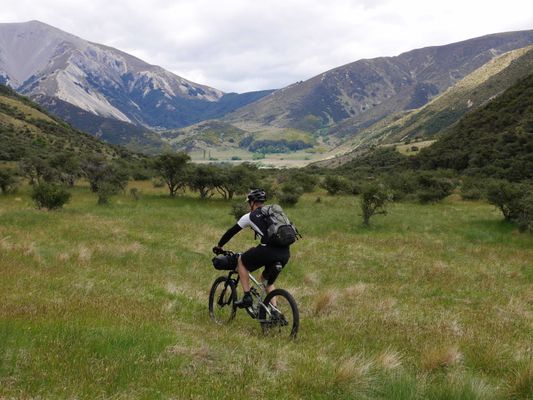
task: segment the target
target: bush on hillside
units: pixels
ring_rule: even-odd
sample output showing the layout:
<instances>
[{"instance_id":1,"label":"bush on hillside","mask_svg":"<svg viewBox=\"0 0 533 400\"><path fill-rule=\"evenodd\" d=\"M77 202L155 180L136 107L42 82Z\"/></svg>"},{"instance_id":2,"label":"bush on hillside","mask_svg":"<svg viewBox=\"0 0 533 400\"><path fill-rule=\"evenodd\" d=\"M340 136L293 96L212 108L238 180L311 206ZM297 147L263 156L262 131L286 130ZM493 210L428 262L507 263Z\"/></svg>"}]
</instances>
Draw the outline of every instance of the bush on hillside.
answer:
<instances>
[{"instance_id":1,"label":"bush on hillside","mask_svg":"<svg viewBox=\"0 0 533 400\"><path fill-rule=\"evenodd\" d=\"M81 175L81 167L79 158L73 153L62 152L54 154L49 158L48 164L51 169L49 173L53 175L53 180L72 187Z\"/></svg>"},{"instance_id":2,"label":"bush on hillside","mask_svg":"<svg viewBox=\"0 0 533 400\"><path fill-rule=\"evenodd\" d=\"M71 196L63 187L54 184L48 183L42 183L34 185L31 196L34 201L39 209L44 209L53 210L58 209L68 202Z\"/></svg>"}]
</instances>

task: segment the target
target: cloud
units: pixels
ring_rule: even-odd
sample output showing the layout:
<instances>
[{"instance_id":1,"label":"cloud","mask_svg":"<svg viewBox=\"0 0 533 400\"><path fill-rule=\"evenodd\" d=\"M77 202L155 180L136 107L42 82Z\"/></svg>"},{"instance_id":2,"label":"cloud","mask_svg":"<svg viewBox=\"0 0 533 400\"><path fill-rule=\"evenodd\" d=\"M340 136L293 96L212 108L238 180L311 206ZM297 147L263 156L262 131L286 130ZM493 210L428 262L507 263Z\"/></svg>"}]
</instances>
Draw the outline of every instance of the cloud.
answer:
<instances>
[{"instance_id":1,"label":"cloud","mask_svg":"<svg viewBox=\"0 0 533 400\"><path fill-rule=\"evenodd\" d=\"M246 0L138 0L134 2L126 0L94 0L90 1L56 0L3 0L7 3L0 11L0 21L5 22L18 22L37 19L91 41L112 46L132 54L150 63L159 65L185 78L223 90L239 92L281 87L297 81L306 79L332 68L363 58L395 55L415 48L449 43L495 32L533 28L533 21L528 0L508 0L504 2L450 0L443 2L430 2L415 0L338 0L331 2L316 0L273 0L257 2Z\"/></svg>"}]
</instances>

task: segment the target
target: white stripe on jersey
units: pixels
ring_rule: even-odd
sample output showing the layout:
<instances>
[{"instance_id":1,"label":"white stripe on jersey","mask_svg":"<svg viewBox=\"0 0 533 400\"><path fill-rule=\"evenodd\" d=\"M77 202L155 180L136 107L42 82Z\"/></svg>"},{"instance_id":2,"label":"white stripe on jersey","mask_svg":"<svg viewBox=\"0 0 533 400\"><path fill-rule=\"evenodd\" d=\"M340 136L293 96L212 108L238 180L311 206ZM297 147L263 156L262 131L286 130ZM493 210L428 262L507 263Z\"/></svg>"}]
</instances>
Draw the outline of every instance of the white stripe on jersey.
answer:
<instances>
[{"instance_id":1,"label":"white stripe on jersey","mask_svg":"<svg viewBox=\"0 0 533 400\"><path fill-rule=\"evenodd\" d=\"M252 222L250 218L250 213L247 213L241 217L237 223L241 228L244 228L250 226L256 233L262 237L263 237L263 234L257 225Z\"/></svg>"}]
</instances>

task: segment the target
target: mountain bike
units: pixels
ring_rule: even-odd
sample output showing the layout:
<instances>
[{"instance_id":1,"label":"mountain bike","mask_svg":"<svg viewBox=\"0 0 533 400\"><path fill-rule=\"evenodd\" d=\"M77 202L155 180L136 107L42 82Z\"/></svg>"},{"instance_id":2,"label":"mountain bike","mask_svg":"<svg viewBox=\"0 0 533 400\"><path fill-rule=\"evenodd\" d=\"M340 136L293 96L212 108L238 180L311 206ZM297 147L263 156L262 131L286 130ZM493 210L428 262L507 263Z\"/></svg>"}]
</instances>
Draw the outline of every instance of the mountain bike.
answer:
<instances>
[{"instance_id":1,"label":"mountain bike","mask_svg":"<svg viewBox=\"0 0 533 400\"><path fill-rule=\"evenodd\" d=\"M299 326L299 312L296 302L291 294L286 290L277 288L267 294L266 289L266 282L260 282L249 272L253 305L244 309L252 319L257 319L261 326L264 336L270 336L296 338ZM220 276L216 278L211 287L209 295L209 311L211 319L218 324L228 324L234 319L238 308L234 305L237 298L237 290L239 278L236 268L236 264L239 254L231 251L224 251L219 254L228 258L227 265L215 268L229 271L227 276ZM281 269L281 263L275 266Z\"/></svg>"}]
</instances>

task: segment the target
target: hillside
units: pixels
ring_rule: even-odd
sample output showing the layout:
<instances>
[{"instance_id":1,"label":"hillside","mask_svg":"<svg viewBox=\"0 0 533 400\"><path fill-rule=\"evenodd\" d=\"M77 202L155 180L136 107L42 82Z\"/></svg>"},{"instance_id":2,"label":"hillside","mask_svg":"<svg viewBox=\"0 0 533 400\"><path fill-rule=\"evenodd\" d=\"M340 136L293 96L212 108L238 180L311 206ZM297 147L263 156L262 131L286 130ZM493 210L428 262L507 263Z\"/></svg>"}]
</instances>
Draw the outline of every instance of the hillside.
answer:
<instances>
[{"instance_id":1,"label":"hillside","mask_svg":"<svg viewBox=\"0 0 533 400\"><path fill-rule=\"evenodd\" d=\"M445 92L423 107L409 113L390 124L380 131L374 127L369 128L377 136L381 136L380 140L387 142L397 142L416 137L421 138L432 137L444 131L459 120L466 113L477 109L507 89L519 80L529 75L533 69L533 45L512 51L492 60L451 87Z\"/></svg>"},{"instance_id":2,"label":"hillside","mask_svg":"<svg viewBox=\"0 0 533 400\"><path fill-rule=\"evenodd\" d=\"M533 179L533 74L517 83L480 109L470 113L460 120L457 125L444 135L433 145L421 151L418 157L421 167L426 168L449 168L471 174L482 174L517 181L528 179Z\"/></svg>"},{"instance_id":3,"label":"hillside","mask_svg":"<svg viewBox=\"0 0 533 400\"><path fill-rule=\"evenodd\" d=\"M85 156L89 154L103 154L110 158L137 157L132 153L121 147L109 145L85 133L79 131L62 121L51 116L30 100L19 95L11 89L0 84L0 144L0 160L17 161L24 157L66 151Z\"/></svg>"},{"instance_id":4,"label":"hillside","mask_svg":"<svg viewBox=\"0 0 533 400\"><path fill-rule=\"evenodd\" d=\"M413 50L394 57L383 57L358 61L329 71L303 82L299 82L275 92L258 101L248 105L227 116L225 120L249 131L259 131L269 128L296 128L325 135L333 143L339 143L358 134L362 130L388 116L402 111L419 108L460 80L496 57L506 52L533 44L533 31L522 31L489 35L452 44ZM346 120L350 129L335 129L337 125Z\"/></svg>"},{"instance_id":5,"label":"hillside","mask_svg":"<svg viewBox=\"0 0 533 400\"><path fill-rule=\"evenodd\" d=\"M66 121L77 129L90 134L107 143L123 146L132 151L148 154L157 154L171 148L161 139L159 134L144 127L112 118L106 117L102 117L54 97L50 97L41 95L31 98L50 113Z\"/></svg>"},{"instance_id":6,"label":"hillside","mask_svg":"<svg viewBox=\"0 0 533 400\"><path fill-rule=\"evenodd\" d=\"M408 143L416 139L417 141L430 139L432 141L456 123L466 114L478 109L503 92L519 80L529 75L533 69L533 45L508 52L492 60L480 68L468 75L424 106L416 110L398 113L387 117L363 130L336 148L337 156L321 161L318 165L329 167L341 165L366 153L371 149L372 145L385 145L392 144L402 146L401 143ZM345 120L334 129L340 131L352 131L351 120Z\"/></svg>"}]
</instances>

